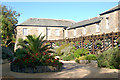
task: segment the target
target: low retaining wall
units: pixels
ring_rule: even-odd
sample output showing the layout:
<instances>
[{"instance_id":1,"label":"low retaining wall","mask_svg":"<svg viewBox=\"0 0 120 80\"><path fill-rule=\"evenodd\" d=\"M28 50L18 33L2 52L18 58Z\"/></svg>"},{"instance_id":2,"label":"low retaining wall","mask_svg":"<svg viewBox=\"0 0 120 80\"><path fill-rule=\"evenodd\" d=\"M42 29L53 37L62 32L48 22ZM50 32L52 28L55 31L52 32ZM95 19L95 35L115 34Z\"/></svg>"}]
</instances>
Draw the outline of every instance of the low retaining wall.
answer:
<instances>
[{"instance_id":1,"label":"low retaining wall","mask_svg":"<svg viewBox=\"0 0 120 80\"><path fill-rule=\"evenodd\" d=\"M90 60L90 62L87 60L79 60L79 63L82 64L90 64L92 66L96 66L97 68L97 61L95 60Z\"/></svg>"},{"instance_id":2,"label":"low retaining wall","mask_svg":"<svg viewBox=\"0 0 120 80\"><path fill-rule=\"evenodd\" d=\"M62 67L58 67L48 66L36 66L36 68L29 67L23 68L21 68L15 65L11 65L10 67L11 71L15 72L28 73L37 73L50 72L57 72L62 70Z\"/></svg>"}]
</instances>

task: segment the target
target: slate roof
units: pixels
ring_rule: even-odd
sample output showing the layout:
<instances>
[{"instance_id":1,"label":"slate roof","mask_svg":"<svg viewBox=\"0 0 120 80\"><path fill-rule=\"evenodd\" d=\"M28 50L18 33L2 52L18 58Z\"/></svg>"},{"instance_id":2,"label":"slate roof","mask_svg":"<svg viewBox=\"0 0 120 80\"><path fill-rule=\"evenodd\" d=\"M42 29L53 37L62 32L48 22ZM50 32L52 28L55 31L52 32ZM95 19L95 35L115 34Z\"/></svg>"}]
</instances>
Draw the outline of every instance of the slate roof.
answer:
<instances>
[{"instance_id":1,"label":"slate roof","mask_svg":"<svg viewBox=\"0 0 120 80\"><path fill-rule=\"evenodd\" d=\"M116 6L100 14L101 15L107 14L115 11L120 10L120 4Z\"/></svg>"},{"instance_id":2,"label":"slate roof","mask_svg":"<svg viewBox=\"0 0 120 80\"><path fill-rule=\"evenodd\" d=\"M67 29L73 29L86 26L92 24L100 22L102 19L101 17L95 17L90 19L89 19L78 22L71 25L70 28Z\"/></svg>"},{"instance_id":3,"label":"slate roof","mask_svg":"<svg viewBox=\"0 0 120 80\"><path fill-rule=\"evenodd\" d=\"M17 25L20 26L48 26L55 27L53 26L58 27L56 26L61 27L66 27L72 25L74 22L75 24L75 22L71 20L57 19L52 19L38 18L30 18L28 19L22 23Z\"/></svg>"}]
</instances>

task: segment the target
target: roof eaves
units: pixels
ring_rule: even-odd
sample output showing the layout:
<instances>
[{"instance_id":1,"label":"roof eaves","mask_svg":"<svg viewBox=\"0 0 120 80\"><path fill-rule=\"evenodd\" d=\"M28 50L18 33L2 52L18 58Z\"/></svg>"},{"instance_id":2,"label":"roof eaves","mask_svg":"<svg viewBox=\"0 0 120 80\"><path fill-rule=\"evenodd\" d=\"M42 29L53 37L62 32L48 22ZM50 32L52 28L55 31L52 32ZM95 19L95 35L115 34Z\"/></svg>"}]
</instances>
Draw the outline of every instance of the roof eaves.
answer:
<instances>
[{"instance_id":1,"label":"roof eaves","mask_svg":"<svg viewBox=\"0 0 120 80\"><path fill-rule=\"evenodd\" d=\"M82 25L69 28L68 30L77 28L84 27L90 25L97 23L98 23L102 20L97 21L95 22Z\"/></svg>"},{"instance_id":2,"label":"roof eaves","mask_svg":"<svg viewBox=\"0 0 120 80\"><path fill-rule=\"evenodd\" d=\"M71 26L68 30L77 28L86 26L91 25L97 23L99 23L102 19L102 17L99 17L99 20L91 22L92 23L88 23L81 25L72 27ZM90 19L87 21L93 20L91 19L96 19L94 18ZM88 20L83 20L86 21ZM82 22L84 21L79 21Z\"/></svg>"},{"instance_id":3,"label":"roof eaves","mask_svg":"<svg viewBox=\"0 0 120 80\"><path fill-rule=\"evenodd\" d=\"M22 26L33 27L64 27L64 28L68 26L48 26L36 25L16 25L18 26Z\"/></svg>"},{"instance_id":4,"label":"roof eaves","mask_svg":"<svg viewBox=\"0 0 120 80\"><path fill-rule=\"evenodd\" d=\"M110 13L115 11L120 10L120 5L117 6L111 9L100 14L98 15L102 15Z\"/></svg>"}]
</instances>

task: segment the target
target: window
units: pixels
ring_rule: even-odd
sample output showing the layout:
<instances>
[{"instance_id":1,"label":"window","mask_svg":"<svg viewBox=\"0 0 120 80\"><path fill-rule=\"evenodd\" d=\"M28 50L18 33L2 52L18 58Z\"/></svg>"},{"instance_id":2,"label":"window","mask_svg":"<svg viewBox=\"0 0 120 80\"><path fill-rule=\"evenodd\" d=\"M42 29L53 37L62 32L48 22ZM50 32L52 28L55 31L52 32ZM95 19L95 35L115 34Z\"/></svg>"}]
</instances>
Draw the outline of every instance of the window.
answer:
<instances>
[{"instance_id":1,"label":"window","mask_svg":"<svg viewBox=\"0 0 120 80\"><path fill-rule=\"evenodd\" d=\"M100 32L100 27L98 23L96 25L96 32Z\"/></svg>"},{"instance_id":2,"label":"window","mask_svg":"<svg viewBox=\"0 0 120 80\"><path fill-rule=\"evenodd\" d=\"M85 36L86 32L86 28L83 28L83 33Z\"/></svg>"},{"instance_id":3,"label":"window","mask_svg":"<svg viewBox=\"0 0 120 80\"><path fill-rule=\"evenodd\" d=\"M57 36L61 35L58 33L60 32L59 29L56 29L55 32L56 36Z\"/></svg>"},{"instance_id":4,"label":"window","mask_svg":"<svg viewBox=\"0 0 120 80\"><path fill-rule=\"evenodd\" d=\"M23 35L26 35L24 36L28 35L28 33L27 28L23 28Z\"/></svg>"},{"instance_id":5,"label":"window","mask_svg":"<svg viewBox=\"0 0 120 80\"><path fill-rule=\"evenodd\" d=\"M51 30L49 29L47 29L47 33L49 37L51 34Z\"/></svg>"},{"instance_id":6,"label":"window","mask_svg":"<svg viewBox=\"0 0 120 80\"><path fill-rule=\"evenodd\" d=\"M65 34L67 38L68 36L68 31L66 29Z\"/></svg>"},{"instance_id":7,"label":"window","mask_svg":"<svg viewBox=\"0 0 120 80\"><path fill-rule=\"evenodd\" d=\"M109 29L109 19L110 18L106 17L106 29Z\"/></svg>"},{"instance_id":8,"label":"window","mask_svg":"<svg viewBox=\"0 0 120 80\"><path fill-rule=\"evenodd\" d=\"M74 29L74 36L76 36L76 29Z\"/></svg>"}]
</instances>

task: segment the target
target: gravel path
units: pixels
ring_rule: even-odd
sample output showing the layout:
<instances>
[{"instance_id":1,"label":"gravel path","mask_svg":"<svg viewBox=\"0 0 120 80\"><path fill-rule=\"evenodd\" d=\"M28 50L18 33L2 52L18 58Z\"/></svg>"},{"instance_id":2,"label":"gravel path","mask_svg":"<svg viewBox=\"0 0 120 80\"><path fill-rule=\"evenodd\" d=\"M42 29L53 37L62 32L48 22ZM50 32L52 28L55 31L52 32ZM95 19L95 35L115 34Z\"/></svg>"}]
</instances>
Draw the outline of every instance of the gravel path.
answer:
<instances>
[{"instance_id":1,"label":"gravel path","mask_svg":"<svg viewBox=\"0 0 120 80\"><path fill-rule=\"evenodd\" d=\"M116 69L112 69L100 68L88 65L78 64L77 64L73 61L61 61L64 63L63 70L60 72L55 72L39 73L23 73L11 72L9 66L9 64L3 64L2 67L2 72L3 70L2 75L3 77L18 78L118 78L118 70Z\"/></svg>"}]
</instances>

